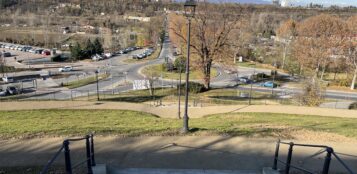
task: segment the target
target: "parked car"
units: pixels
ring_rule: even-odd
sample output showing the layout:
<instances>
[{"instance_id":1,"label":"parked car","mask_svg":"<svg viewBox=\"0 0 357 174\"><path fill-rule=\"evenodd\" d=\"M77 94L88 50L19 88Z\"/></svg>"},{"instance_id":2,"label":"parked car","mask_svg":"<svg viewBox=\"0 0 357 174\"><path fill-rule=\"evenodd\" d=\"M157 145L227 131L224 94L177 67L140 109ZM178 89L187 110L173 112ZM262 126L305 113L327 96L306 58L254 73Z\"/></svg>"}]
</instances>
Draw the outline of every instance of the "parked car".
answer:
<instances>
[{"instance_id":1,"label":"parked car","mask_svg":"<svg viewBox=\"0 0 357 174\"><path fill-rule=\"evenodd\" d=\"M6 77L2 77L2 81L4 81L6 83L13 83L14 82L14 78L13 77L9 77L5 76Z\"/></svg>"},{"instance_id":2,"label":"parked car","mask_svg":"<svg viewBox=\"0 0 357 174\"><path fill-rule=\"evenodd\" d=\"M109 58L110 58L114 55L111 53L104 53L104 57Z\"/></svg>"},{"instance_id":3,"label":"parked car","mask_svg":"<svg viewBox=\"0 0 357 174\"><path fill-rule=\"evenodd\" d=\"M92 60L95 61L103 60L104 58L104 57L98 54L92 56Z\"/></svg>"},{"instance_id":4,"label":"parked car","mask_svg":"<svg viewBox=\"0 0 357 174\"><path fill-rule=\"evenodd\" d=\"M43 50L44 49L37 49L36 51L35 49L35 54L42 54Z\"/></svg>"},{"instance_id":5,"label":"parked car","mask_svg":"<svg viewBox=\"0 0 357 174\"><path fill-rule=\"evenodd\" d=\"M7 91L6 91L2 89L0 89L0 96L6 96L7 95Z\"/></svg>"},{"instance_id":6,"label":"parked car","mask_svg":"<svg viewBox=\"0 0 357 174\"><path fill-rule=\"evenodd\" d=\"M248 83L246 84L251 83L251 80L247 77L240 77L239 76L238 81L245 83Z\"/></svg>"},{"instance_id":7,"label":"parked car","mask_svg":"<svg viewBox=\"0 0 357 174\"><path fill-rule=\"evenodd\" d=\"M74 69L70 66L64 66L66 67L59 68L59 72L69 72L73 70Z\"/></svg>"},{"instance_id":8,"label":"parked car","mask_svg":"<svg viewBox=\"0 0 357 174\"><path fill-rule=\"evenodd\" d=\"M261 83L260 86L265 87L274 88L278 87L278 84L271 81L266 81L268 82Z\"/></svg>"},{"instance_id":9,"label":"parked car","mask_svg":"<svg viewBox=\"0 0 357 174\"><path fill-rule=\"evenodd\" d=\"M138 59L142 59L146 57L148 55L144 54L139 54L137 55Z\"/></svg>"},{"instance_id":10,"label":"parked car","mask_svg":"<svg viewBox=\"0 0 357 174\"><path fill-rule=\"evenodd\" d=\"M31 49L30 48L28 52L31 53L35 53L36 51L36 49L32 48Z\"/></svg>"},{"instance_id":11,"label":"parked car","mask_svg":"<svg viewBox=\"0 0 357 174\"><path fill-rule=\"evenodd\" d=\"M44 50L42 53L42 55L48 56L52 54L51 53L49 50Z\"/></svg>"},{"instance_id":12,"label":"parked car","mask_svg":"<svg viewBox=\"0 0 357 174\"><path fill-rule=\"evenodd\" d=\"M1 54L5 57L11 57L11 53L9 52L4 52Z\"/></svg>"},{"instance_id":13,"label":"parked car","mask_svg":"<svg viewBox=\"0 0 357 174\"><path fill-rule=\"evenodd\" d=\"M25 51L28 52L29 52L30 49L31 51L32 47L28 46L29 47L26 47Z\"/></svg>"},{"instance_id":14,"label":"parked car","mask_svg":"<svg viewBox=\"0 0 357 174\"><path fill-rule=\"evenodd\" d=\"M19 90L14 86L8 86L6 89L7 94L12 95L14 95L19 94Z\"/></svg>"}]
</instances>

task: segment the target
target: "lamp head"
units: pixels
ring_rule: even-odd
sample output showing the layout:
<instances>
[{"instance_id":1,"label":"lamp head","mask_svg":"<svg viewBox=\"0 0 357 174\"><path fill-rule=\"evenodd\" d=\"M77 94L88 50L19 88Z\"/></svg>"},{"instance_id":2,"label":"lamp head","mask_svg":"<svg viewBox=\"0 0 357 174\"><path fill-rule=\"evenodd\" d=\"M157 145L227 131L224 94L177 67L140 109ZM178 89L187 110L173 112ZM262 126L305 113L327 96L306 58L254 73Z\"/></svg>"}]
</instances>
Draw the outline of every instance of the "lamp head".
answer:
<instances>
[{"instance_id":1,"label":"lamp head","mask_svg":"<svg viewBox=\"0 0 357 174\"><path fill-rule=\"evenodd\" d=\"M197 3L196 4L195 0L186 0L185 4L184 5L185 16L188 17L192 17L190 18L194 17L196 9Z\"/></svg>"}]
</instances>

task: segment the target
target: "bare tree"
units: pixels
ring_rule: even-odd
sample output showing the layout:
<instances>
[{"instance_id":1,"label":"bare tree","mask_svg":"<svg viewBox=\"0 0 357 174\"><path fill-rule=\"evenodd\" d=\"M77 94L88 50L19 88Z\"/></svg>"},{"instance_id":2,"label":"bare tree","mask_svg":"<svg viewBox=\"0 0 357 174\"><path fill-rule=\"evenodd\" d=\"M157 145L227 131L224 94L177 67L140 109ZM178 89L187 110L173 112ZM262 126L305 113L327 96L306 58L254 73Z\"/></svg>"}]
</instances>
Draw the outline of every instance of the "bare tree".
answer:
<instances>
[{"instance_id":1,"label":"bare tree","mask_svg":"<svg viewBox=\"0 0 357 174\"><path fill-rule=\"evenodd\" d=\"M232 33L239 30L241 17L235 13L229 5L225 4L214 5L206 3L200 3L198 7L198 12L193 21L192 28L191 48L193 49L193 56L195 68L198 68L202 72L205 88L209 89L211 80L211 69L214 62L218 63L223 62L226 60L231 61L234 55L234 50L232 50L233 42L236 38L232 38ZM187 43L186 33L187 29L185 25L182 25L184 20L183 16L176 16L175 21L171 20L171 29L175 35L186 43Z\"/></svg>"},{"instance_id":2,"label":"bare tree","mask_svg":"<svg viewBox=\"0 0 357 174\"><path fill-rule=\"evenodd\" d=\"M285 64L291 40L292 40L297 36L297 32L296 30L297 26L297 22L291 19L290 19L286 21L278 28L277 32L277 36L279 36L280 40L282 43L283 48L283 52L282 69L286 68L285 67Z\"/></svg>"},{"instance_id":3,"label":"bare tree","mask_svg":"<svg viewBox=\"0 0 357 174\"><path fill-rule=\"evenodd\" d=\"M357 15L355 15L347 20L348 26L350 31L349 38L347 44L347 57L349 65L353 68L353 76L351 84L351 90L353 90L355 89L355 85L357 78L357 41L356 41L352 39L356 39L352 37L357 37L356 33L355 33L357 30Z\"/></svg>"},{"instance_id":4,"label":"bare tree","mask_svg":"<svg viewBox=\"0 0 357 174\"><path fill-rule=\"evenodd\" d=\"M326 68L331 61L331 57L334 53L334 50L341 47L346 37L345 37L348 32L347 27L344 21L337 17L329 15L324 14L312 17L311 17L303 21L298 25L297 30L297 37L294 42L294 54L301 66L306 67L314 71L314 76L317 78L321 70L320 80L324 75Z\"/></svg>"}]
</instances>

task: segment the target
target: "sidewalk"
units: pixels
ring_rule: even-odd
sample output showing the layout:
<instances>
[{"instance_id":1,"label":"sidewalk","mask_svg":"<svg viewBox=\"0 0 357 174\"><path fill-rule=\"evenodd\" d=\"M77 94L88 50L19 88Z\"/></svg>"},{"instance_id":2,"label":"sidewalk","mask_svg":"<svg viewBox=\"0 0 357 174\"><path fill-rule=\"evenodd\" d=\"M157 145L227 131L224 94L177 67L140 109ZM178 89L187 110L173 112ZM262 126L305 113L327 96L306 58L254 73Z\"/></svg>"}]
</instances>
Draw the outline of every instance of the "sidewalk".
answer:
<instances>
[{"instance_id":1,"label":"sidewalk","mask_svg":"<svg viewBox=\"0 0 357 174\"><path fill-rule=\"evenodd\" d=\"M22 102L2 102L0 106L0 110L21 110L44 109L107 109L130 110L150 113L165 118L177 118L177 105L166 106L156 107L145 104L141 104L118 102L99 102L77 101L24 101ZM306 107L283 105L232 105L228 106L218 106L196 107L190 107L189 112L189 116L192 118L199 118L207 115L229 113L246 112L269 113L291 114L304 115L308 115L325 116L347 118L357 118L357 110L349 110L335 109L312 107Z\"/></svg>"},{"instance_id":2,"label":"sidewalk","mask_svg":"<svg viewBox=\"0 0 357 174\"><path fill-rule=\"evenodd\" d=\"M107 165L124 168L163 168L186 169L206 169L229 170L253 170L260 171L264 167L272 166L275 149L276 139L266 138L250 138L218 136L173 136L171 137L95 137L95 145L96 163L101 164L106 163ZM35 138L37 139L0 141L0 167L9 166L43 166L53 156L60 146L64 138ZM312 169L322 169L324 154L313 159L305 158L319 151L321 149L299 148L294 149L293 164ZM321 142L300 142L298 143L320 144L324 144L332 146L336 152L357 155L355 149L355 144L341 142L337 143ZM75 163L83 159L85 155L85 142L77 142L70 145L71 151L72 162ZM357 170L357 159L352 157L341 156L350 166ZM333 171L344 172L337 164L333 159L331 168ZM285 161L286 157L287 147L281 145L281 159ZM55 163L63 166L64 163L63 154Z\"/></svg>"}]
</instances>

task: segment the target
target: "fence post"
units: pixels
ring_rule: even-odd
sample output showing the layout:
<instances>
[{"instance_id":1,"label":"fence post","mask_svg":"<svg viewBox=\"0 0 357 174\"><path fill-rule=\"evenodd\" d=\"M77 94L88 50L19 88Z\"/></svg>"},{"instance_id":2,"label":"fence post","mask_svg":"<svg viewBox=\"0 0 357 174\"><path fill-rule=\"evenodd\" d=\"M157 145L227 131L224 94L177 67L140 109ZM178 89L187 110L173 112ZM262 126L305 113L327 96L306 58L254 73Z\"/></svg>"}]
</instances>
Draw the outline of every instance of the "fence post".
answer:
<instances>
[{"instance_id":1,"label":"fence post","mask_svg":"<svg viewBox=\"0 0 357 174\"><path fill-rule=\"evenodd\" d=\"M72 90L71 91L71 99L73 102L73 97Z\"/></svg>"},{"instance_id":2,"label":"fence post","mask_svg":"<svg viewBox=\"0 0 357 174\"><path fill-rule=\"evenodd\" d=\"M291 142L290 143L288 154L286 163L285 174L289 174L291 162L293 149L294 144L295 143Z\"/></svg>"},{"instance_id":3,"label":"fence post","mask_svg":"<svg viewBox=\"0 0 357 174\"><path fill-rule=\"evenodd\" d=\"M278 159L279 155L280 141L280 139L279 139L276 145L276 149L275 154L273 168L271 169L276 170L277 170Z\"/></svg>"},{"instance_id":4,"label":"fence post","mask_svg":"<svg viewBox=\"0 0 357 174\"><path fill-rule=\"evenodd\" d=\"M72 169L70 156L69 141L67 140L66 139L63 143L64 147L65 163L66 173L68 174L72 174Z\"/></svg>"},{"instance_id":5,"label":"fence post","mask_svg":"<svg viewBox=\"0 0 357 174\"><path fill-rule=\"evenodd\" d=\"M86 152L87 162L87 166L88 174L93 174L91 161L92 161L91 157L91 153L90 140L89 141L90 135L86 135Z\"/></svg>"},{"instance_id":6,"label":"fence post","mask_svg":"<svg viewBox=\"0 0 357 174\"><path fill-rule=\"evenodd\" d=\"M330 147L328 147L326 148L327 154L325 158L323 169L322 174L327 174L329 173L329 169L331 160L331 154L332 154L334 150Z\"/></svg>"},{"instance_id":7,"label":"fence post","mask_svg":"<svg viewBox=\"0 0 357 174\"><path fill-rule=\"evenodd\" d=\"M90 94L89 89L87 93L88 95L88 102L90 99Z\"/></svg>"},{"instance_id":8,"label":"fence post","mask_svg":"<svg viewBox=\"0 0 357 174\"><path fill-rule=\"evenodd\" d=\"M90 145L91 149L91 162L92 166L96 166L94 152L94 140L93 136L95 135L91 134L90 136L91 140L91 147Z\"/></svg>"}]
</instances>

